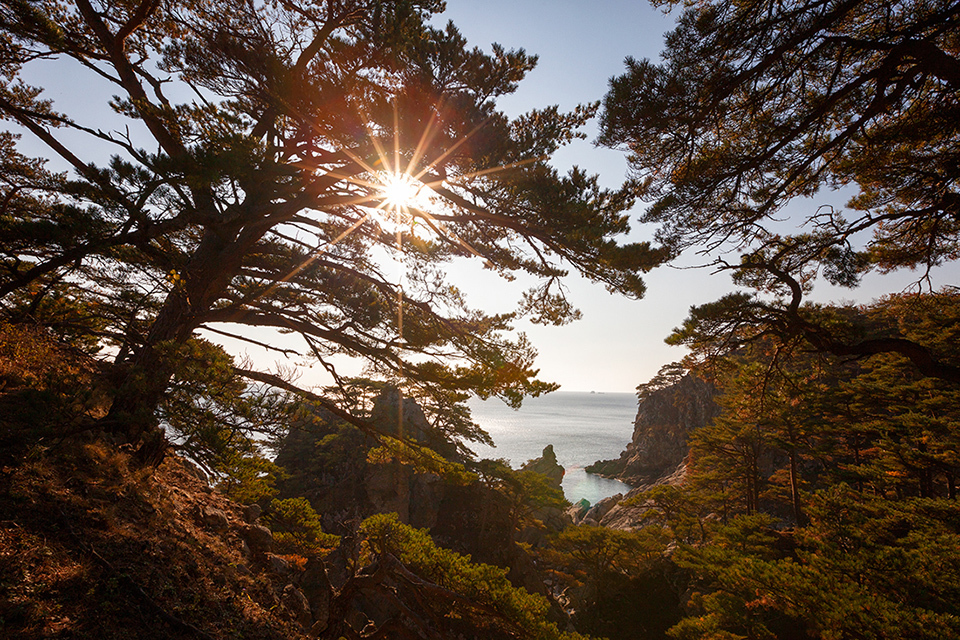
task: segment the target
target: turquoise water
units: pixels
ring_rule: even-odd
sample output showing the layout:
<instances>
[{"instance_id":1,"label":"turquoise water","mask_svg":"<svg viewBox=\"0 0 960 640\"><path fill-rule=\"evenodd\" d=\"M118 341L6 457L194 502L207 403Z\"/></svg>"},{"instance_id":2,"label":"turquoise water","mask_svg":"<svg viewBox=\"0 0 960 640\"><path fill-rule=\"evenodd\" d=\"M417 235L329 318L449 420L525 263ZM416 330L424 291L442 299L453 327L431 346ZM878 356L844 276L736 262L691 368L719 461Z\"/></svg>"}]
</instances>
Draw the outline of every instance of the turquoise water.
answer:
<instances>
[{"instance_id":1,"label":"turquoise water","mask_svg":"<svg viewBox=\"0 0 960 640\"><path fill-rule=\"evenodd\" d=\"M475 398L469 403L475 421L490 434L497 448L476 445L472 447L480 458L506 458L515 469L528 460L539 457L545 445L552 444L559 462L566 470L562 486L567 499L574 503L585 497L592 505L605 497L628 491L630 487L623 483L588 474L582 469L597 460L616 458L631 439L637 407L637 397L631 393L595 393L558 391L539 398L525 400L522 408L516 412L497 400L481 401Z\"/></svg>"}]
</instances>

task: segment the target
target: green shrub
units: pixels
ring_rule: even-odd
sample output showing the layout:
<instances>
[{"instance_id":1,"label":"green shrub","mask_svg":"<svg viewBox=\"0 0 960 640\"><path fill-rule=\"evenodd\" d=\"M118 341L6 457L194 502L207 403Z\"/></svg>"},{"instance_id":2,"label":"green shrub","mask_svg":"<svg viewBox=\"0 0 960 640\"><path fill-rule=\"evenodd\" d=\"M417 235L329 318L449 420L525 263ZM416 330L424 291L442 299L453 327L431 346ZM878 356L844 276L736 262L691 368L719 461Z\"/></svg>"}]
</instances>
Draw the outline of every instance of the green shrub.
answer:
<instances>
[{"instance_id":1,"label":"green shrub","mask_svg":"<svg viewBox=\"0 0 960 640\"><path fill-rule=\"evenodd\" d=\"M315 554L334 547L338 544L340 537L322 532L320 517L305 498L274 499L269 505L262 518L273 531L278 550L282 553L297 554Z\"/></svg>"}]
</instances>

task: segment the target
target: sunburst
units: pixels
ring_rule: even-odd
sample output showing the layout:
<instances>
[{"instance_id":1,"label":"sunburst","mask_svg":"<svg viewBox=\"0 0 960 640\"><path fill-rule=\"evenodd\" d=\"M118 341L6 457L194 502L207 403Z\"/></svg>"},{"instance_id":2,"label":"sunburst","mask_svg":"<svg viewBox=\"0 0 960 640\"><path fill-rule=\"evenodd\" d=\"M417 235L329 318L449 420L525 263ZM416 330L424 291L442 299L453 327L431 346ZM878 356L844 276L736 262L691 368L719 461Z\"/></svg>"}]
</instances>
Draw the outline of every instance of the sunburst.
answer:
<instances>
[{"instance_id":1,"label":"sunburst","mask_svg":"<svg viewBox=\"0 0 960 640\"><path fill-rule=\"evenodd\" d=\"M398 135L394 135L392 151L385 149L380 138L373 133L377 129L363 113L358 114L366 124L376 156L372 163L347 148L339 150L365 171L360 175L338 175L338 169L327 170L308 157L297 159L293 164L310 169L325 177L341 180L360 189L356 197L342 202L364 213L333 239L321 243L285 275L265 288L245 296L240 304L248 303L271 293L316 261L371 220L385 230L391 227L396 236L396 256L401 265L401 277L397 284L399 339L403 342L402 331L403 278L402 269L402 235L404 227L423 231L461 248L491 266L491 261L430 212L432 201L457 198L450 190L446 177L439 179L438 171L457 150L483 128L487 122L482 122L431 160L424 161L438 132L443 108L442 104L437 106L411 155L404 164ZM546 157L536 157L495 167L459 174L454 182L468 181L543 160ZM399 130L399 116L394 111L394 131Z\"/></svg>"},{"instance_id":2,"label":"sunburst","mask_svg":"<svg viewBox=\"0 0 960 640\"><path fill-rule=\"evenodd\" d=\"M422 206L428 187L406 172L399 172L388 171L379 173L377 180L380 186L378 195L384 200L385 208L389 211L407 211L412 207L423 208Z\"/></svg>"},{"instance_id":3,"label":"sunburst","mask_svg":"<svg viewBox=\"0 0 960 640\"><path fill-rule=\"evenodd\" d=\"M373 132L378 128L368 124L369 137L377 157L371 163L348 149L339 150L364 170L364 175L337 175L337 170L324 170L322 164L314 165L310 157L295 160L295 164L329 178L339 179L359 189L358 197L341 203L359 209L363 213L334 238L320 244L284 276L263 289L244 297L242 303L248 303L270 293L299 273L369 222L373 222L385 230L391 227L396 235L395 254L399 269L399 278L396 284L397 342L398 354L403 348L404 275L402 238L404 227L422 229L446 242L454 244L490 265L491 261L430 212L434 200L461 199L451 191L442 167L456 151L486 125L484 121L431 160L426 161L431 146L440 128L442 105L438 105L430 122L423 132L413 153L403 163L398 136L394 135L392 153L387 151ZM543 160L538 157L482 170L459 174L454 182L467 181ZM398 411L398 432L403 433L403 411ZM394 131L398 130L398 114L394 112ZM417 225L418 220L425 224Z\"/></svg>"}]
</instances>

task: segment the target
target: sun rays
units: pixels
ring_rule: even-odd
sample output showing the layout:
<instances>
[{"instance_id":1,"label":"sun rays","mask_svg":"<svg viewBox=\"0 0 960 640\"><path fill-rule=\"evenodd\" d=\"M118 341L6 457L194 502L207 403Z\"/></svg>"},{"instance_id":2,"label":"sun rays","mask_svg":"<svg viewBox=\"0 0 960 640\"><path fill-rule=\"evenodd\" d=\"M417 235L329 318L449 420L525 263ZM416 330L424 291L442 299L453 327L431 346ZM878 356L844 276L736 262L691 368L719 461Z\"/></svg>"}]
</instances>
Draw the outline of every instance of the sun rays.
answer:
<instances>
[{"instance_id":1,"label":"sun rays","mask_svg":"<svg viewBox=\"0 0 960 640\"><path fill-rule=\"evenodd\" d=\"M381 172L377 179L380 184L380 196L384 199L385 207L388 211L404 210L417 205L426 186L422 183L417 181L407 173Z\"/></svg>"},{"instance_id":2,"label":"sun rays","mask_svg":"<svg viewBox=\"0 0 960 640\"><path fill-rule=\"evenodd\" d=\"M425 231L476 256L483 256L429 211L446 199L442 192L449 194L453 181L459 183L507 169L513 166L457 174L454 180L448 181L445 167L457 151L482 129L486 122L481 123L468 133L436 153L430 153L441 127L443 104L436 107L430 120L424 128L415 147L408 151L401 149L399 113L394 109L393 120L393 134L388 143L375 133L379 129L365 113L360 113L360 119L364 122L373 156L364 157L356 150L342 148L341 153L352 161L362 172L338 175L336 168L322 175L337 178L356 194L345 202L348 208L354 208L363 215L334 239L318 247L314 254L318 257L371 221L376 224L385 232L396 234L397 252L402 252L402 235L403 227Z\"/></svg>"},{"instance_id":3,"label":"sun rays","mask_svg":"<svg viewBox=\"0 0 960 640\"><path fill-rule=\"evenodd\" d=\"M473 180L489 178L495 174L543 161L544 155L496 166L449 172L467 144L489 123L489 119L480 122L460 138L438 142L443 126L445 108L442 101L433 108L415 146L401 144L401 117L394 106L391 135L383 136L385 128L361 110L358 114L369 142L365 150L362 146L323 151L309 143L306 155L296 154L288 159L289 165L314 174L314 183L322 186L317 201L336 201L333 205L316 207L315 216L305 212L300 221L289 224L298 231L292 235L278 234L280 241L292 241L307 250L306 255L284 275L261 289L251 291L235 304L242 306L272 293L320 260L338 245L358 233L374 239L377 233L393 236L393 255L398 271L397 283L390 285L396 291L398 344L403 342L404 266L404 234L417 235L422 240L432 238L482 260L486 266L493 266L493 261L465 240L449 223L455 219L466 224L476 213L478 219L487 219L483 204L467 199L458 189ZM341 228L331 239L330 230L337 227ZM321 139L324 133L316 126L316 135Z\"/></svg>"},{"instance_id":4,"label":"sun rays","mask_svg":"<svg viewBox=\"0 0 960 640\"><path fill-rule=\"evenodd\" d=\"M488 178L492 175L545 160L540 157L469 171L449 171L468 142L487 125L486 119L457 140L437 141L443 129L444 105L437 105L414 146L401 147L400 116L394 108L392 135L383 137L384 127L374 123L367 114L359 112L370 144L365 147L345 148L290 158L290 165L314 174L317 185L326 183L325 190L337 204L316 209L317 218L306 213L300 223L290 223L298 230L293 241L306 248L313 244L314 248L283 276L262 289L250 292L239 304L248 304L288 283L344 241L359 234L371 238L371 246L378 244L392 255L396 270L396 280L384 278L382 284L394 290L396 310L396 336L389 340L400 353L404 343L404 314L406 278L404 238L416 234L422 241L430 237L484 261L488 267L493 262L463 238L449 223L456 217L467 223L474 212L483 220L483 204L467 200L457 189L472 180ZM375 237L394 236L389 245ZM331 223L341 228L330 238ZM303 240L302 232L313 237ZM280 235L281 240L292 240ZM450 210L461 211L451 215Z\"/></svg>"},{"instance_id":5,"label":"sun rays","mask_svg":"<svg viewBox=\"0 0 960 640\"><path fill-rule=\"evenodd\" d=\"M392 260L395 266L379 272L375 286L386 299L392 296L396 323L393 331L382 325L380 339L384 347L392 350L397 373L403 378L406 364L401 354L408 350L404 332L404 310L412 292L408 287L404 238L432 239L457 249L452 253L477 257L490 267L494 262L463 238L454 225L488 220L483 203L472 199L460 189L475 180L489 179L496 174L545 160L541 156L495 166L463 171L459 161L465 145L489 122L484 121L456 140L437 141L443 126L443 104L436 106L415 147L401 147L399 116L394 110L394 127L389 137L381 135L384 129L360 113L370 144L355 147L323 150L308 143L306 153L296 153L286 161L316 186L315 206L302 209L285 225L294 232L276 233L278 240L301 252L301 259L273 281L250 290L232 305L237 308L248 306L286 285L297 289L297 277L319 262L327 269L338 270L339 258L323 259L339 245L352 238L367 239L374 252L374 261ZM400 411L397 428L402 434L403 425ZM321 139L324 133L317 128L316 134ZM346 251L342 259L350 260ZM345 270L353 271L348 262Z\"/></svg>"}]
</instances>

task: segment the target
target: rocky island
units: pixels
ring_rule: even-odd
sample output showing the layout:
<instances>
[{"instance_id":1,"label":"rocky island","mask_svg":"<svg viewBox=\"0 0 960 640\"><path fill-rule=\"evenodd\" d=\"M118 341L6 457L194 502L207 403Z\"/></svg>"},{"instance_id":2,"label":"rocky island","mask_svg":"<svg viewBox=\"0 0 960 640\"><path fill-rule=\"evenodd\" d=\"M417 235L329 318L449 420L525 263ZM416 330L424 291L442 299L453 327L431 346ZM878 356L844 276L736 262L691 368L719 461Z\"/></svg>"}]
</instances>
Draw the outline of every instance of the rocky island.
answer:
<instances>
[{"instance_id":1,"label":"rocky island","mask_svg":"<svg viewBox=\"0 0 960 640\"><path fill-rule=\"evenodd\" d=\"M566 471L558 462L554 450L553 445L547 445L543 450L541 457L531 460L522 465L521 470L532 471L540 474L546 477L559 489Z\"/></svg>"}]
</instances>

